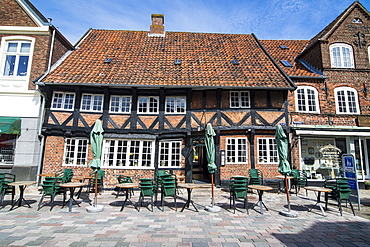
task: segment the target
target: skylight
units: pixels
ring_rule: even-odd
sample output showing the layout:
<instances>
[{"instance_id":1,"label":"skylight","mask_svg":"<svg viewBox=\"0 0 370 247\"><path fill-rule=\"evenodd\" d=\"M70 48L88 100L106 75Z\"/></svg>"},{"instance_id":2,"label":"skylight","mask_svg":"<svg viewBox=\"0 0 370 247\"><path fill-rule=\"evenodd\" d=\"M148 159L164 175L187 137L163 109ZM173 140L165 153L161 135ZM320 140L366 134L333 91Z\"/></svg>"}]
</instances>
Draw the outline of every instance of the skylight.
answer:
<instances>
[{"instance_id":1,"label":"skylight","mask_svg":"<svg viewBox=\"0 0 370 247\"><path fill-rule=\"evenodd\" d=\"M177 65L181 65L181 60L178 60L178 59L174 61L174 64Z\"/></svg>"},{"instance_id":2,"label":"skylight","mask_svg":"<svg viewBox=\"0 0 370 247\"><path fill-rule=\"evenodd\" d=\"M284 45L283 45L278 46L282 49L290 49L288 47Z\"/></svg>"},{"instance_id":3,"label":"skylight","mask_svg":"<svg viewBox=\"0 0 370 247\"><path fill-rule=\"evenodd\" d=\"M280 61L284 66L285 67L293 67L293 66L289 61L285 60L280 60Z\"/></svg>"},{"instance_id":4,"label":"skylight","mask_svg":"<svg viewBox=\"0 0 370 247\"><path fill-rule=\"evenodd\" d=\"M104 62L105 63L110 63L112 60L112 58L106 58Z\"/></svg>"},{"instance_id":5,"label":"skylight","mask_svg":"<svg viewBox=\"0 0 370 247\"><path fill-rule=\"evenodd\" d=\"M235 60L231 60L232 64L237 65L239 64L238 60L234 59Z\"/></svg>"}]
</instances>

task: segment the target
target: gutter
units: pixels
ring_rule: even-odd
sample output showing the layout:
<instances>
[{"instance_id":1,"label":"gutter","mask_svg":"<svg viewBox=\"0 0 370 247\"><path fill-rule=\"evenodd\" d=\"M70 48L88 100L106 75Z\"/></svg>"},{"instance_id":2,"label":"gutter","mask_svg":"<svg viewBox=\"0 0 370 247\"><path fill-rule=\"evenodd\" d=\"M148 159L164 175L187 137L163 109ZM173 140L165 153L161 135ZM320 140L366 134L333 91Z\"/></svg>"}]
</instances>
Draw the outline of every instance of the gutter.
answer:
<instances>
[{"instance_id":1,"label":"gutter","mask_svg":"<svg viewBox=\"0 0 370 247\"><path fill-rule=\"evenodd\" d=\"M293 86L292 88L289 88L287 89L293 91L298 88L297 87L295 84L290 78L281 68L276 62L270 54L264 47L260 41L258 39L254 33L252 33L252 35L255 39L258 44L264 52L269 58L281 73Z\"/></svg>"}]
</instances>

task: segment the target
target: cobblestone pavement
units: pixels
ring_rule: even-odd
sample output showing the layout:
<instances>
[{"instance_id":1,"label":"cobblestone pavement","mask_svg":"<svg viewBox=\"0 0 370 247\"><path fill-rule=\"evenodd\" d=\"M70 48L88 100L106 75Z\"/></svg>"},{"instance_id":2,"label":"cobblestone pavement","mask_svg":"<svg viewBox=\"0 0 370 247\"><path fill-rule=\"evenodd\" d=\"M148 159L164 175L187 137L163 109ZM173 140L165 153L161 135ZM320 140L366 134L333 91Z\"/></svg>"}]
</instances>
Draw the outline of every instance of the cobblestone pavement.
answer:
<instances>
[{"instance_id":1,"label":"cobblestone pavement","mask_svg":"<svg viewBox=\"0 0 370 247\"><path fill-rule=\"evenodd\" d=\"M92 213L85 211L90 202L87 193L82 193L81 199L77 199L80 206L73 205L72 212L68 212L68 207L61 208L62 195L56 198L56 206L50 212L50 206L46 205L37 212L37 205L40 198L40 194L33 192L26 193L25 197L33 208L21 207L9 211L10 205L9 196L6 196L5 207L0 210L0 246L192 246L196 247L211 246L223 246L227 247L240 246L298 246L302 247L311 246L370 246L369 230L370 226L370 220L358 216L354 216L346 209L341 217L334 200L330 202L326 218L317 206L311 212L307 210L317 202L314 192L309 192L308 197L302 190L298 196L291 194L291 209L298 213L298 217L294 218L279 215L280 211L286 210L287 200L285 193L264 193L263 199L269 210L262 214L258 213L259 207L249 210L249 215L242 209L243 203L238 200L236 213L229 209L229 193L221 188L215 188L215 203L221 208L220 212L212 213L203 209L211 203L211 188L193 189L193 200L200 212L196 212L192 207L180 212L187 198L186 190L179 194L177 201L177 212L172 198L166 198L164 213L156 206L153 213L143 206L139 212L129 203L121 212L119 212L125 196L121 196L116 199L114 190L98 195L98 204L104 206L104 212ZM258 199L257 194L248 194L248 206L252 207ZM138 200L139 192L135 191L132 200L135 204ZM367 199L370 193L364 192Z\"/></svg>"}]
</instances>

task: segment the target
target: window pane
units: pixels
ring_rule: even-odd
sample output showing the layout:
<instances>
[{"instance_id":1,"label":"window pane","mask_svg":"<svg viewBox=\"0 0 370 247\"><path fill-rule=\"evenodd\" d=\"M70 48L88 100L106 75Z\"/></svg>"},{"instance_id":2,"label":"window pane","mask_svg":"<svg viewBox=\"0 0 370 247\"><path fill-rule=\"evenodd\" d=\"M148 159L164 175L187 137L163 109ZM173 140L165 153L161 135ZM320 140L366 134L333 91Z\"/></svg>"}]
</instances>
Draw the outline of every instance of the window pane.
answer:
<instances>
[{"instance_id":1,"label":"window pane","mask_svg":"<svg viewBox=\"0 0 370 247\"><path fill-rule=\"evenodd\" d=\"M15 62L16 56L11 55L7 55L6 57L4 71L4 76L12 76L14 73Z\"/></svg>"},{"instance_id":2,"label":"window pane","mask_svg":"<svg viewBox=\"0 0 370 247\"><path fill-rule=\"evenodd\" d=\"M230 107L239 107L239 93L237 92L230 92Z\"/></svg>"},{"instance_id":3,"label":"window pane","mask_svg":"<svg viewBox=\"0 0 370 247\"><path fill-rule=\"evenodd\" d=\"M110 111L113 112L119 112L120 97L114 96L112 96L111 99Z\"/></svg>"},{"instance_id":4,"label":"window pane","mask_svg":"<svg viewBox=\"0 0 370 247\"><path fill-rule=\"evenodd\" d=\"M94 98L93 111L101 111L102 109L103 100L103 96L99 95L95 95Z\"/></svg>"},{"instance_id":5,"label":"window pane","mask_svg":"<svg viewBox=\"0 0 370 247\"><path fill-rule=\"evenodd\" d=\"M27 74L27 70L28 66L29 56L20 56L19 59L18 69L17 76L26 76Z\"/></svg>"},{"instance_id":6,"label":"window pane","mask_svg":"<svg viewBox=\"0 0 370 247\"><path fill-rule=\"evenodd\" d=\"M150 99L149 112L154 113L158 111L158 99L153 97L150 97Z\"/></svg>"},{"instance_id":7,"label":"window pane","mask_svg":"<svg viewBox=\"0 0 370 247\"><path fill-rule=\"evenodd\" d=\"M240 92L240 97L241 107L249 107L249 92Z\"/></svg>"},{"instance_id":8,"label":"window pane","mask_svg":"<svg viewBox=\"0 0 370 247\"><path fill-rule=\"evenodd\" d=\"M29 43L23 43L21 44L21 48L20 52L23 53L29 53L30 51L31 44Z\"/></svg>"},{"instance_id":9,"label":"window pane","mask_svg":"<svg viewBox=\"0 0 370 247\"><path fill-rule=\"evenodd\" d=\"M3 134L1 135L0 136L0 163L5 164L10 164L14 163L14 157L15 149L16 145L17 135L9 134Z\"/></svg>"},{"instance_id":10,"label":"window pane","mask_svg":"<svg viewBox=\"0 0 370 247\"><path fill-rule=\"evenodd\" d=\"M147 103L147 98L143 97L140 97L138 101L138 111L141 113L146 113L147 111L148 101Z\"/></svg>"},{"instance_id":11,"label":"window pane","mask_svg":"<svg viewBox=\"0 0 370 247\"><path fill-rule=\"evenodd\" d=\"M65 96L64 110L65 109L73 109L74 98L74 94L68 94L68 92Z\"/></svg>"},{"instance_id":12,"label":"window pane","mask_svg":"<svg viewBox=\"0 0 370 247\"><path fill-rule=\"evenodd\" d=\"M8 43L7 53L8 52L17 52L18 43Z\"/></svg>"},{"instance_id":13,"label":"window pane","mask_svg":"<svg viewBox=\"0 0 370 247\"><path fill-rule=\"evenodd\" d=\"M81 107L81 110L89 110L91 109L91 105L92 95L83 95Z\"/></svg>"},{"instance_id":14,"label":"window pane","mask_svg":"<svg viewBox=\"0 0 370 247\"><path fill-rule=\"evenodd\" d=\"M350 53L350 49L345 47L342 47L343 64L343 67L351 67L351 60Z\"/></svg>"},{"instance_id":15,"label":"window pane","mask_svg":"<svg viewBox=\"0 0 370 247\"><path fill-rule=\"evenodd\" d=\"M54 93L53 101L52 104L52 108L56 108L58 109L62 108L63 97L63 93Z\"/></svg>"},{"instance_id":16,"label":"window pane","mask_svg":"<svg viewBox=\"0 0 370 247\"><path fill-rule=\"evenodd\" d=\"M179 97L177 98L176 99L176 112L180 113L184 113L185 111L185 98Z\"/></svg>"},{"instance_id":17,"label":"window pane","mask_svg":"<svg viewBox=\"0 0 370 247\"><path fill-rule=\"evenodd\" d=\"M340 47L334 47L333 49L332 47L332 51L334 66L337 67L341 67L341 62Z\"/></svg>"},{"instance_id":18,"label":"window pane","mask_svg":"<svg viewBox=\"0 0 370 247\"><path fill-rule=\"evenodd\" d=\"M298 107L298 111L306 111L306 107L304 89L298 89L297 92Z\"/></svg>"},{"instance_id":19,"label":"window pane","mask_svg":"<svg viewBox=\"0 0 370 247\"><path fill-rule=\"evenodd\" d=\"M354 92L350 91L347 91L348 103L348 107L349 113L357 113L356 104L356 100Z\"/></svg>"},{"instance_id":20,"label":"window pane","mask_svg":"<svg viewBox=\"0 0 370 247\"><path fill-rule=\"evenodd\" d=\"M166 112L171 113L175 112L175 98L171 98L169 97L167 98L166 99Z\"/></svg>"},{"instance_id":21,"label":"window pane","mask_svg":"<svg viewBox=\"0 0 370 247\"><path fill-rule=\"evenodd\" d=\"M126 113L130 112L131 102L131 98L129 97L122 97L122 109L121 111L125 113Z\"/></svg>"}]
</instances>

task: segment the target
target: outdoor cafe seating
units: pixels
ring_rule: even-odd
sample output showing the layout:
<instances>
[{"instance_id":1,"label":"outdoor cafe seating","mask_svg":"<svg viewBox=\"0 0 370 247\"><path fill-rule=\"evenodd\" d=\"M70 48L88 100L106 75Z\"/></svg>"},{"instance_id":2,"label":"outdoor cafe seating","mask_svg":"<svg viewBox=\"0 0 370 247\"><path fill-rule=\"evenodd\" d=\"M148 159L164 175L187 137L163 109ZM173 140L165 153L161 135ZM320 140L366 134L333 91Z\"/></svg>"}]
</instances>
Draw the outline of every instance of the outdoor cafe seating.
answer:
<instances>
[{"instance_id":1,"label":"outdoor cafe seating","mask_svg":"<svg viewBox=\"0 0 370 247\"><path fill-rule=\"evenodd\" d=\"M141 179L140 184L139 182L140 193L138 205L138 211L140 211L140 206L141 208L143 201L144 203L145 198L150 198L151 210L153 213L154 203L153 198L156 194L156 191L155 186L152 179Z\"/></svg>"},{"instance_id":2,"label":"outdoor cafe seating","mask_svg":"<svg viewBox=\"0 0 370 247\"><path fill-rule=\"evenodd\" d=\"M164 201L166 197L172 197L174 200L176 212L177 210L177 203L176 199L177 195L177 183L175 178L171 177L166 177L162 179L161 188L161 199L162 211L164 211Z\"/></svg>"},{"instance_id":3,"label":"outdoor cafe seating","mask_svg":"<svg viewBox=\"0 0 370 247\"><path fill-rule=\"evenodd\" d=\"M248 185L248 179L247 177L239 176L235 176L237 177L232 177L230 180L229 191L230 189L230 208L233 207L235 213L236 208L235 203L237 199L243 199L244 204L244 208L245 208L247 213L249 214L248 209L248 199L247 195Z\"/></svg>"},{"instance_id":4,"label":"outdoor cafe seating","mask_svg":"<svg viewBox=\"0 0 370 247\"><path fill-rule=\"evenodd\" d=\"M263 185L263 175L262 171L258 169L252 168L253 169L249 169L248 173L249 175L249 184L252 185Z\"/></svg>"},{"instance_id":5,"label":"outdoor cafe seating","mask_svg":"<svg viewBox=\"0 0 370 247\"><path fill-rule=\"evenodd\" d=\"M292 184L295 188L295 192L297 196L299 191L299 189L304 187L307 186L307 176L306 172L302 170L292 169L292 174L293 178L292 180ZM307 194L307 191L306 192Z\"/></svg>"},{"instance_id":6,"label":"outdoor cafe seating","mask_svg":"<svg viewBox=\"0 0 370 247\"><path fill-rule=\"evenodd\" d=\"M50 211L53 209L54 205L55 197L58 195L63 195L63 205L65 202L66 196L65 189L61 188L57 177L45 177L45 179L41 185L42 187L42 195L38 205L38 210L40 210L47 203L43 202L45 198L45 197L49 196L50 198Z\"/></svg>"},{"instance_id":7,"label":"outdoor cafe seating","mask_svg":"<svg viewBox=\"0 0 370 247\"><path fill-rule=\"evenodd\" d=\"M15 182L16 175L15 174L7 173L0 173L0 204L2 209L4 206L3 204L5 196L7 195L11 195L11 204L13 204L15 195L15 188L16 187L7 185L12 182Z\"/></svg>"},{"instance_id":8,"label":"outdoor cafe seating","mask_svg":"<svg viewBox=\"0 0 370 247\"><path fill-rule=\"evenodd\" d=\"M351 191L351 189L348 183L348 178L339 177L335 179L326 180L324 184L324 187L332 189L332 191L330 194L330 198L336 200L337 202L340 213L342 216L342 203L344 202L349 203L352 211L353 215L355 215L355 212L352 203L350 199Z\"/></svg>"}]
</instances>

